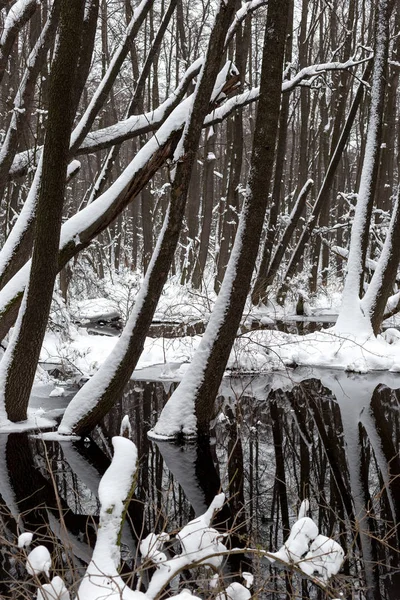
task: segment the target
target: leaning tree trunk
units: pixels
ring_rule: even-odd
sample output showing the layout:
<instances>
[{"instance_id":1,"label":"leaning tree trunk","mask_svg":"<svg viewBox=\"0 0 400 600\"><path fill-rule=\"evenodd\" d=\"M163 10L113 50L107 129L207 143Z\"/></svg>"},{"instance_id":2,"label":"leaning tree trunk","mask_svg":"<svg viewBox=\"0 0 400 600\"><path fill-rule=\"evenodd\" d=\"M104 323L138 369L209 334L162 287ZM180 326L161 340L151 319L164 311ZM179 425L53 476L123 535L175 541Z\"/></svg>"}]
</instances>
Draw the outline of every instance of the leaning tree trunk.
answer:
<instances>
[{"instance_id":1,"label":"leaning tree trunk","mask_svg":"<svg viewBox=\"0 0 400 600\"><path fill-rule=\"evenodd\" d=\"M72 126L74 97L74 86L77 57L79 51L85 0L62 0L61 11L58 50L52 66L49 94L49 111L46 137L43 153L43 169L36 216L35 241L30 278L14 333L1 364L2 384L1 394L4 400L7 417L13 421L26 420L28 403L48 319L55 279L58 272L58 253L69 150L69 143Z\"/></svg>"},{"instance_id":2,"label":"leaning tree trunk","mask_svg":"<svg viewBox=\"0 0 400 600\"><path fill-rule=\"evenodd\" d=\"M190 366L183 379L163 410L152 434L173 437L180 434L188 435L201 434L207 435L217 393L235 338L245 304L258 251L266 208L265 192L272 175L281 96L281 81L289 0L270 0L268 6L260 87L260 98L258 107L248 188L232 253L218 298L199 347Z\"/></svg>"},{"instance_id":3,"label":"leaning tree trunk","mask_svg":"<svg viewBox=\"0 0 400 600\"><path fill-rule=\"evenodd\" d=\"M171 191L171 201L158 242L141 289L137 297L134 310L116 347L100 369L77 394L67 408L59 429L60 433L74 432L80 434L90 431L105 415L120 397L124 387L129 380L143 349L145 338L170 269L177 245L182 224L192 169L201 134L204 119L209 110L210 101L215 102L219 94L213 90L223 52L225 37L234 13L235 0L221 1L220 6L210 38L206 59L192 102L188 109L190 116L181 138L181 143L176 152L177 165ZM228 76L233 71L229 65Z\"/></svg>"}]
</instances>

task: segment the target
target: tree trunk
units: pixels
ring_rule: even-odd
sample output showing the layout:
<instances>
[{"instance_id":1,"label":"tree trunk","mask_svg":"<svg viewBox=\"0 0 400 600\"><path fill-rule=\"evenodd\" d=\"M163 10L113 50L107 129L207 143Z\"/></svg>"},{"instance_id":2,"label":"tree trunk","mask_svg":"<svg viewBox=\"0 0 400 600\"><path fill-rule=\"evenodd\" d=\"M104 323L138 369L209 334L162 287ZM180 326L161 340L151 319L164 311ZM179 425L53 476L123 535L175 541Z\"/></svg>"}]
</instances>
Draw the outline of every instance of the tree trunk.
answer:
<instances>
[{"instance_id":1,"label":"tree trunk","mask_svg":"<svg viewBox=\"0 0 400 600\"><path fill-rule=\"evenodd\" d=\"M63 207L70 138L73 116L73 94L77 57L80 45L84 5L84 0L62 0L61 9L58 51L53 62L49 92L49 112L47 130L43 155L43 173L38 202L35 232L35 240L29 284L25 296L16 328L1 364L3 386L2 393L8 418L12 421L26 420L27 408L48 318L55 279L58 272L58 254L62 212Z\"/></svg>"},{"instance_id":2,"label":"tree trunk","mask_svg":"<svg viewBox=\"0 0 400 600\"><path fill-rule=\"evenodd\" d=\"M289 1L269 0L266 23L259 100L253 145L252 162L247 192L233 250L219 295L200 345L188 370L179 386L164 408L154 429L154 434L171 436L200 434L208 435L209 425L214 403L237 331L250 286L252 274L257 256L266 208L266 198L264 192L271 178L275 154L275 147L280 107L282 71Z\"/></svg>"},{"instance_id":3,"label":"tree trunk","mask_svg":"<svg viewBox=\"0 0 400 600\"><path fill-rule=\"evenodd\" d=\"M267 280L266 276L270 263L274 242L276 238L278 217L281 206L282 181L284 172L289 114L290 99L287 94L282 96L282 102L280 115L275 167L274 180L269 216L267 233L262 252L262 256L257 277L253 288L252 297L253 304L256 305L265 301L267 288L270 283L269 275ZM293 32L293 1L291 0L289 9L288 26L285 54L285 62L289 64L292 60Z\"/></svg>"},{"instance_id":4,"label":"tree trunk","mask_svg":"<svg viewBox=\"0 0 400 600\"><path fill-rule=\"evenodd\" d=\"M322 184L320 189L311 214L303 230L296 247L287 267L284 278L284 283L293 276L296 271L298 262L303 255L308 242L317 223L321 211L324 204L327 200L327 194L333 182L336 171L353 125L357 110L362 98L365 85L361 83L358 88L347 118L338 142L331 155L330 161ZM278 295L283 301L287 290L287 283L283 284ZM372 63L368 63L362 78L364 80L368 79Z\"/></svg>"},{"instance_id":5,"label":"tree trunk","mask_svg":"<svg viewBox=\"0 0 400 600\"><path fill-rule=\"evenodd\" d=\"M192 277L192 284L195 289L201 289L203 276L206 265L212 225L212 212L214 204L214 169L216 158L214 153L215 149L215 134L212 127L206 133L206 137L204 161L204 170L202 206L200 244L199 250Z\"/></svg>"},{"instance_id":6,"label":"tree trunk","mask_svg":"<svg viewBox=\"0 0 400 600\"><path fill-rule=\"evenodd\" d=\"M63 433L73 430L80 435L90 431L102 418L119 398L140 356L148 329L170 269L178 241L184 214L191 173L202 130L204 119L209 109L210 99L214 102L218 99L212 94L223 50L226 33L233 17L235 0L222 1L211 34L204 66L193 97L190 115L182 136L182 144L176 152L177 165L171 192L171 201L163 227L142 287L136 299L135 308L114 351L99 370L77 394L66 410L59 431Z\"/></svg>"},{"instance_id":7,"label":"tree trunk","mask_svg":"<svg viewBox=\"0 0 400 600\"><path fill-rule=\"evenodd\" d=\"M379 157L382 129L382 119L386 77L389 37L389 9L387 0L379 0L377 9L375 47L371 92L371 101L365 154L356 209L352 228L347 273L343 292L342 303L335 329L338 332L354 333L358 334L372 332L370 318L364 314L360 305L360 295L363 284L363 275L368 243L369 229L379 164Z\"/></svg>"}]
</instances>

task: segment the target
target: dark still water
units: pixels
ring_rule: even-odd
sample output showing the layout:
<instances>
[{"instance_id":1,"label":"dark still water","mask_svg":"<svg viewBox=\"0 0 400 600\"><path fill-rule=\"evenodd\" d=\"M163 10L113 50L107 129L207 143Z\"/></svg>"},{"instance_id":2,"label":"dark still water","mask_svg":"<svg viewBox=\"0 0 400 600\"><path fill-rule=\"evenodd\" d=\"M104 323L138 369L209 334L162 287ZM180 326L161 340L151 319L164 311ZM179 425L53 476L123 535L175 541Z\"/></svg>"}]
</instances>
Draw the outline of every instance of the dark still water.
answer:
<instances>
[{"instance_id":1,"label":"dark still water","mask_svg":"<svg viewBox=\"0 0 400 600\"><path fill-rule=\"evenodd\" d=\"M236 554L225 566L226 578L240 571L251 571L255 577L252 592L256 597L277 600L306 598L356 600L400 600L399 526L400 518L400 389L400 377L378 374L358 376L339 372L297 370L291 374L225 380L218 402L210 444L175 444L150 442L146 435L176 383L132 381L122 400L110 413L91 439L84 442L46 442L25 434L0 435L0 598L35 597L35 587L26 572L20 551L16 547L16 536L23 530L37 532L36 538L53 552L53 573L61 575L74 593L74 585L83 574L94 544L99 505L97 495L98 482L110 461L112 436L118 434L122 417L128 413L132 426L132 437L138 448L140 464L137 488L122 535L123 574L136 586L133 570L138 540L152 531L175 532L196 515L203 513L215 495L222 489L229 499L217 518L220 530L230 530L230 547L252 547L276 551L286 538L303 498L310 498L311 515L321 534L332 537L342 545L346 559L339 575L331 579L325 592L288 570L279 569L250 553ZM190 573L183 573L184 586L192 587ZM195 585L191 589L203 597L212 598L212 592L199 592Z\"/></svg>"}]
</instances>

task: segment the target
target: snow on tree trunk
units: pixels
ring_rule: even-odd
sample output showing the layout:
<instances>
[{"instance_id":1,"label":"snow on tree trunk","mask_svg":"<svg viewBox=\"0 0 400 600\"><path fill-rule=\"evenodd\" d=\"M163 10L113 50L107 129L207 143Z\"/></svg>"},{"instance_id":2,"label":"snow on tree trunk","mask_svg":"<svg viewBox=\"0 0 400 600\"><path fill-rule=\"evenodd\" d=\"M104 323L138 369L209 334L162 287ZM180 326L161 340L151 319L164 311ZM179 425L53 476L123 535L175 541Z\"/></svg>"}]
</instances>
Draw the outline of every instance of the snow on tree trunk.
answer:
<instances>
[{"instance_id":1,"label":"snow on tree trunk","mask_svg":"<svg viewBox=\"0 0 400 600\"><path fill-rule=\"evenodd\" d=\"M335 329L337 334L348 334L366 337L373 335L373 331L369 314L364 313L360 300L360 293L363 281L363 274L368 242L368 236L378 169L379 165L379 153L381 140L386 68L387 63L389 36L388 28L389 12L387 0L379 0L376 19L376 36L374 62L371 89L371 101L366 146L358 197L352 229L346 279L343 292L342 303Z\"/></svg>"},{"instance_id":2,"label":"snow on tree trunk","mask_svg":"<svg viewBox=\"0 0 400 600\"><path fill-rule=\"evenodd\" d=\"M137 465L137 450L133 442L123 437L116 436L112 439L114 454L111 464L102 478L99 487L100 513L100 519L96 542L91 561L78 590L78 598L89 600L102 597L109 598L146 598L144 594L130 590L121 578L118 571L120 564L120 536L128 502L134 490Z\"/></svg>"},{"instance_id":3,"label":"snow on tree trunk","mask_svg":"<svg viewBox=\"0 0 400 600\"><path fill-rule=\"evenodd\" d=\"M361 301L361 308L364 314L368 315L376 335L378 333L385 311L386 305L396 278L400 255L400 242L398 233L400 225L400 187L398 190L392 218L381 255L375 269L367 291Z\"/></svg>"},{"instance_id":4,"label":"snow on tree trunk","mask_svg":"<svg viewBox=\"0 0 400 600\"><path fill-rule=\"evenodd\" d=\"M220 292L198 350L182 381L165 406L155 427L150 434L155 437L174 437L180 434L191 436L198 434L207 434L216 396L237 331L245 304L258 251L267 202L265 192L272 176L281 94L282 70L288 9L288 1L273 0L269 2L264 44L259 103L256 120L251 169L248 187L234 245Z\"/></svg>"},{"instance_id":5,"label":"snow on tree trunk","mask_svg":"<svg viewBox=\"0 0 400 600\"><path fill-rule=\"evenodd\" d=\"M27 407L48 319L55 279L58 271L58 250L67 171L69 143L73 118L72 104L77 55L79 49L84 10L84 0L62 0L61 5L61 13L58 49L52 66L50 82L48 126L43 154L43 168L36 215L35 240L29 284L25 292L25 302L18 324L14 331L1 365L2 372L0 396L5 405L8 418L13 421L25 420L27 415ZM59 103L62 96L64 103Z\"/></svg>"},{"instance_id":6,"label":"snow on tree trunk","mask_svg":"<svg viewBox=\"0 0 400 600\"><path fill-rule=\"evenodd\" d=\"M192 168L199 142L205 116L209 110L209 104L217 101L227 82L236 72L235 67L228 62L217 77L226 34L234 13L235 0L221 3L210 38L206 59L202 69L196 89L192 97L187 100L186 125L175 153L176 170L171 192L171 202L154 252L132 314L114 350L99 370L76 395L67 408L59 428L59 433L67 433L71 431L81 434L91 430L110 409L119 398L135 367L142 351L146 335L171 266L178 241L183 219ZM97 205L97 201L90 206Z\"/></svg>"}]
</instances>

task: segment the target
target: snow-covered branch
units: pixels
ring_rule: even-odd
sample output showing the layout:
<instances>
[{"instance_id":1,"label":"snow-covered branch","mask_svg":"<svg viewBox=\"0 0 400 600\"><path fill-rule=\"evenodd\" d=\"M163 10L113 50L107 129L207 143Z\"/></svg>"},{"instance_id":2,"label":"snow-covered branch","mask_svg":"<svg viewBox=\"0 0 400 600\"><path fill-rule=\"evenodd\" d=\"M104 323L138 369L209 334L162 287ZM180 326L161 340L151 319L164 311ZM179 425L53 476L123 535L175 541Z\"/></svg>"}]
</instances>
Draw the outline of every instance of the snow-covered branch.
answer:
<instances>
[{"instance_id":1,"label":"snow-covered branch","mask_svg":"<svg viewBox=\"0 0 400 600\"><path fill-rule=\"evenodd\" d=\"M107 148L145 133L155 131L181 100L190 82L199 73L203 59L199 58L187 69L175 91L156 110L140 115L135 115L105 128L89 133L72 155L81 155ZM360 60L350 59L344 62L335 62L312 65L303 69L290 80L285 80L282 85L282 92L290 92L304 80L318 77L329 71L349 69L371 59L370 57ZM204 122L204 127L217 124L223 121L236 111L259 99L259 86L252 89L231 97L207 116ZM30 150L19 153L15 158L9 172L9 177L13 179L24 174L34 159L41 152L37 150Z\"/></svg>"},{"instance_id":2,"label":"snow-covered branch","mask_svg":"<svg viewBox=\"0 0 400 600\"><path fill-rule=\"evenodd\" d=\"M259 8L268 4L268 0L251 0L241 4L241 8L237 11L234 19L229 29L226 37L225 46L228 46L234 35L238 27L246 18L246 17Z\"/></svg>"},{"instance_id":3,"label":"snow-covered branch","mask_svg":"<svg viewBox=\"0 0 400 600\"><path fill-rule=\"evenodd\" d=\"M0 40L0 83L5 73L8 58L19 31L29 20L33 15L39 5L39 0L18 0L10 9L5 19L2 34Z\"/></svg>"},{"instance_id":4,"label":"snow-covered branch","mask_svg":"<svg viewBox=\"0 0 400 600\"><path fill-rule=\"evenodd\" d=\"M142 0L140 4L135 8L130 22L127 28L124 38L114 53L107 70L96 90L88 106L71 136L71 148L77 149L90 130L96 117L104 103L107 96L110 91L119 72L123 62L129 51L130 45L137 33L153 3L151 0Z\"/></svg>"}]
</instances>

